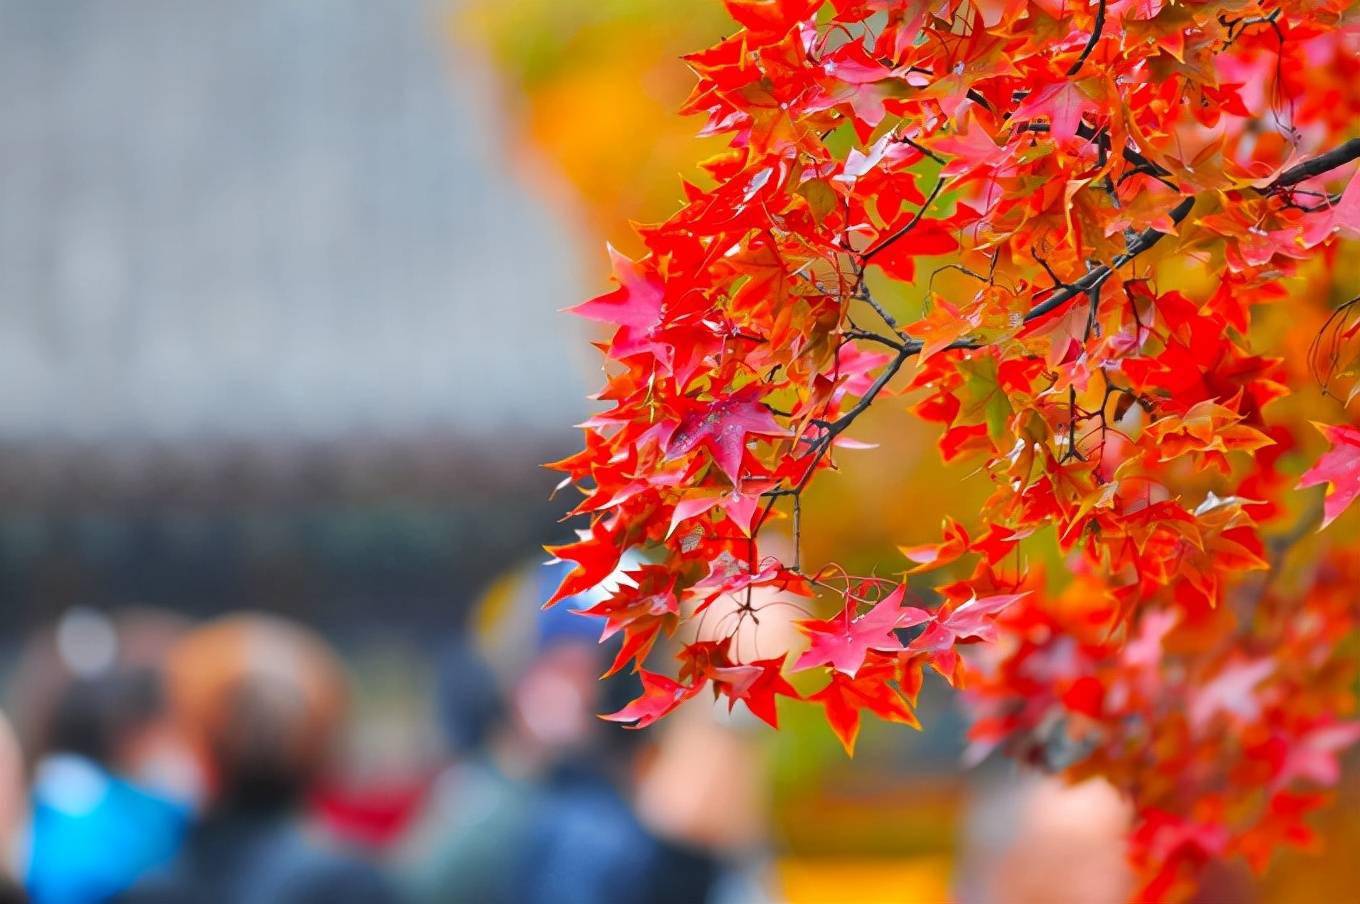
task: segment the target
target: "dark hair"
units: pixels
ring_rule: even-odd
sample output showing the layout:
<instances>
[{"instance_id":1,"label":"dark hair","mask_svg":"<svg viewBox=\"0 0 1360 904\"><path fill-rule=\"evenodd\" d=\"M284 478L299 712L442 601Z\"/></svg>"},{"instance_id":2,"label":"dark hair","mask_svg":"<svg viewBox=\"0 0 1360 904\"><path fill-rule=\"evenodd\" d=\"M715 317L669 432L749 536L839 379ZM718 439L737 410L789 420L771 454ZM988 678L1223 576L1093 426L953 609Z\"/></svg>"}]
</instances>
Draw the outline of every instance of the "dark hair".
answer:
<instances>
[{"instance_id":1,"label":"dark hair","mask_svg":"<svg viewBox=\"0 0 1360 904\"><path fill-rule=\"evenodd\" d=\"M321 765L316 757L306 755L296 744L292 726L304 718L306 702L297 688L286 681L251 676L236 682L225 694L225 717L212 738L220 797L232 806L247 809L286 809L297 803L309 790Z\"/></svg>"},{"instance_id":2,"label":"dark hair","mask_svg":"<svg viewBox=\"0 0 1360 904\"><path fill-rule=\"evenodd\" d=\"M458 754L474 751L483 746L490 732L503 717L505 700L494 673L481 654L466 638L461 637L449 642L439 655L436 676L436 694L440 723L451 751Z\"/></svg>"},{"instance_id":3,"label":"dark hair","mask_svg":"<svg viewBox=\"0 0 1360 904\"><path fill-rule=\"evenodd\" d=\"M113 765L120 745L132 733L152 721L164 711L166 703L161 675L152 667L118 667L96 677L77 677L60 692L48 723L43 745L45 751L77 754L108 766Z\"/></svg>"}]
</instances>

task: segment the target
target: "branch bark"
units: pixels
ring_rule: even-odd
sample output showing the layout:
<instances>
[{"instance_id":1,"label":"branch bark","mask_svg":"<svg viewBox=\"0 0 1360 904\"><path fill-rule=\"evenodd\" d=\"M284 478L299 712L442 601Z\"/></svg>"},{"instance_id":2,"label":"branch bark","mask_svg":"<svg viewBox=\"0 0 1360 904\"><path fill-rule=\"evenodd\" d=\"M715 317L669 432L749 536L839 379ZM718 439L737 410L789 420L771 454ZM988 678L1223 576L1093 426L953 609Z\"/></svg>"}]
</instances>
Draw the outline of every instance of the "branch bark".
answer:
<instances>
[{"instance_id":1,"label":"branch bark","mask_svg":"<svg viewBox=\"0 0 1360 904\"><path fill-rule=\"evenodd\" d=\"M1129 243L1125 252L1115 258L1113 262L1093 269L1079 280L1063 287L1025 314L1023 319L1027 322L1051 312L1075 297L1097 291L1116 269L1127 264L1135 257L1157 244L1167 233L1150 228L1140 233ZM1194 197L1186 197L1169 213L1174 223L1179 224L1187 217L1194 204Z\"/></svg>"},{"instance_id":2,"label":"branch bark","mask_svg":"<svg viewBox=\"0 0 1360 904\"><path fill-rule=\"evenodd\" d=\"M1100 38L1103 30L1106 14L1106 0L1099 1L1092 32L1080 55L1066 73L1068 77L1075 76L1094 49Z\"/></svg>"},{"instance_id":3,"label":"branch bark","mask_svg":"<svg viewBox=\"0 0 1360 904\"><path fill-rule=\"evenodd\" d=\"M804 489L836 437L846 429L869 407L909 358L921 353L925 342L907 336L892 358L853 406L825 428L825 432L817 438L813 460L794 488L776 490L766 494L771 503L781 495L798 495ZM1054 310L1076 297L1086 295L1092 298L1115 271L1154 246L1168 233L1147 228L1128 243L1127 249L1110 263L1096 268L1076 282L1063 286L1028 312L1023 319L1028 322ZM1337 148L1288 168L1261 192L1270 193L1332 170L1360 157L1360 139L1352 139ZM1195 197L1189 196L1182 199L1170 212L1171 219L1178 225L1186 219L1194 206ZM949 349L976 349L986 344L969 340L958 340L945 347ZM919 214L900 232L904 233L921 219Z\"/></svg>"},{"instance_id":4,"label":"branch bark","mask_svg":"<svg viewBox=\"0 0 1360 904\"><path fill-rule=\"evenodd\" d=\"M922 220L926 212L939 194L945 183L946 179L940 178L936 182L930 193L917 211L909 221L893 233L860 254L861 264L868 264L874 257L915 228Z\"/></svg>"},{"instance_id":5,"label":"branch bark","mask_svg":"<svg viewBox=\"0 0 1360 904\"><path fill-rule=\"evenodd\" d=\"M1292 186L1313 177L1321 175L1360 157L1360 138L1353 138L1336 148L1318 156L1302 162L1284 171L1267 187L1266 192Z\"/></svg>"}]
</instances>

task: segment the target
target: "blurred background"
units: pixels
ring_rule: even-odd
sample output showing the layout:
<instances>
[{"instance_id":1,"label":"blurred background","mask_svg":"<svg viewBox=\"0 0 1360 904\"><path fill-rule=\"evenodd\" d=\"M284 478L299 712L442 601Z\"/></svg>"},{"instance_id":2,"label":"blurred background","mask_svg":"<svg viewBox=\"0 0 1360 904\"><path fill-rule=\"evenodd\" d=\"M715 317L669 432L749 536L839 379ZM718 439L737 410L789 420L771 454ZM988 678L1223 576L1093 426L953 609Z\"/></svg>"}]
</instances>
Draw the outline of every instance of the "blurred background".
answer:
<instances>
[{"instance_id":1,"label":"blurred background","mask_svg":"<svg viewBox=\"0 0 1360 904\"><path fill-rule=\"evenodd\" d=\"M633 734L593 718L634 695L626 678L598 684L597 625L539 607L556 580L540 546L567 536L544 462L572 452L600 372L586 326L556 312L606 285L604 242L636 252L628 222L661 220L678 204L680 180L717 149L674 113L691 85L680 55L716 41L729 27L718 0L242 0L219 4L150 0L0 0L0 675L6 688L0 734L0 899L43 901L908 902L1117 902L1126 894L1120 802L1100 785L1065 790L1002 763L962 770L962 721L948 695L929 688L921 713L926 733L868 725L852 763L814 712L783 709L779 734L699 700L654 731ZM809 502L808 554L868 570L901 543L928 540L939 511L981 490L935 460L932 436L877 410L864 435L884 445ZM920 504L868 519L860 512L885 491ZM1265 893L1285 901L1286 878Z\"/></svg>"}]
</instances>

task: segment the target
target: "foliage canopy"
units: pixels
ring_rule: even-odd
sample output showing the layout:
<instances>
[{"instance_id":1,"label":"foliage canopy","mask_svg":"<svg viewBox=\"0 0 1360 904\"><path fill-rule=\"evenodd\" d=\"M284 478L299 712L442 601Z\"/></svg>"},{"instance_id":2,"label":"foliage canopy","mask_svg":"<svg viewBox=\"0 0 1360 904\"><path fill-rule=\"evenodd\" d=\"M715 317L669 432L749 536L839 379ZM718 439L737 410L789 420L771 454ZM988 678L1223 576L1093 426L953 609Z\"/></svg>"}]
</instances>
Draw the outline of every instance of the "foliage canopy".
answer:
<instances>
[{"instance_id":1,"label":"foliage canopy","mask_svg":"<svg viewBox=\"0 0 1360 904\"><path fill-rule=\"evenodd\" d=\"M964 690L978 751L997 749L1072 776L1104 775L1135 804L1131 854L1142 875L1141 901L1182 897L1205 862L1237 855L1262 869L1278 844L1313 840L1303 820L1338 776L1337 754L1360 738L1353 697L1360 548L1353 525L1331 525L1360 491L1360 430L1347 424L1356 349L1346 241L1360 235L1360 32L1352 0L1092 0L725 0L737 31L686 59L699 80L686 105L729 150L705 163L709 185L684 184L685 205L663 224L638 227L648 254L635 261L613 252L617 288L572 310L611 327L602 410L585 422L583 450L553 465L582 490L580 541L550 550L575 565L555 599L605 585L609 593L589 610L622 638L612 670L637 668L645 692L610 718L643 728L706 689L776 726L778 696L816 704L849 751L864 714L915 726L914 704L927 669ZM916 417L940 426L940 456L971 461L995 489L981 511L922 513L943 520L940 538L867 576L801 558L803 491L843 464L858 417L902 394ZM771 606L798 607L806 650L761 657L760 612ZM1034 552L1054 547L1065 573L1045 573ZM677 638L674 665L658 664L660 638ZM609 582L630 549L645 561Z\"/></svg>"}]
</instances>

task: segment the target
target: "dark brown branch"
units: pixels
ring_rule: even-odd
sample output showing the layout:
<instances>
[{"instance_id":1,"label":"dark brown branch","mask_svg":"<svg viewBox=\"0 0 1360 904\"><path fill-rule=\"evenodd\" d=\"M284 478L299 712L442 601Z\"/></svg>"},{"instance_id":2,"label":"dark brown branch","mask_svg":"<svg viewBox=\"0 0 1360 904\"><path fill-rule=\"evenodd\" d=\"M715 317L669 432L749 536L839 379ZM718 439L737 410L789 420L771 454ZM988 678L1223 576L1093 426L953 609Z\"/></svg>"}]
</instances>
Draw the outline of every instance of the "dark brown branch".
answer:
<instances>
[{"instance_id":1,"label":"dark brown branch","mask_svg":"<svg viewBox=\"0 0 1360 904\"><path fill-rule=\"evenodd\" d=\"M842 331L842 335L847 338L875 342L887 346L896 350L902 350L903 344L883 335L866 330L855 328L851 329Z\"/></svg>"},{"instance_id":2,"label":"dark brown branch","mask_svg":"<svg viewBox=\"0 0 1360 904\"><path fill-rule=\"evenodd\" d=\"M860 257L862 262L867 264L873 257L904 236L916 227L922 220L926 212L942 189L946 180L941 177L935 184L931 191L914 216L904 225L884 239L863 252Z\"/></svg>"},{"instance_id":3,"label":"dark brown branch","mask_svg":"<svg viewBox=\"0 0 1360 904\"><path fill-rule=\"evenodd\" d=\"M1098 290L1114 271L1153 246L1164 237L1165 233L1150 228L1138 234L1129 244L1125 252L1114 259L1111 264L1098 267L1076 282L1062 288L1033 308L1025 315L1024 320L1030 321L1054 310L1078 295ZM1330 171L1360 157L1360 139L1352 139L1337 148L1288 168L1261 192L1268 194ZM1194 204L1194 197L1186 197L1169 213L1173 222L1179 224L1187 217Z\"/></svg>"},{"instance_id":4,"label":"dark brown branch","mask_svg":"<svg viewBox=\"0 0 1360 904\"><path fill-rule=\"evenodd\" d=\"M1150 228L1138 234L1129 242L1125 252L1116 257L1111 264L1099 266L1089 272L1079 280L1063 287L1030 310L1023 318L1026 322L1045 315L1077 296L1098 291L1101 285L1118 269L1159 242L1167 234ZM1189 213L1194 203L1194 197L1186 197L1169 214L1175 224L1181 223Z\"/></svg>"},{"instance_id":5,"label":"dark brown branch","mask_svg":"<svg viewBox=\"0 0 1360 904\"><path fill-rule=\"evenodd\" d=\"M985 347L987 343L973 340L961 339L952 342L945 346L943 350L973 350ZM925 343L917 339L910 339L903 345L909 356L919 354L925 348Z\"/></svg>"},{"instance_id":6,"label":"dark brown branch","mask_svg":"<svg viewBox=\"0 0 1360 904\"><path fill-rule=\"evenodd\" d=\"M1092 33L1079 57L1065 74L1069 77L1075 76L1094 49L1100 38L1104 27L1106 11L1106 0L1099 0Z\"/></svg>"},{"instance_id":7,"label":"dark brown branch","mask_svg":"<svg viewBox=\"0 0 1360 904\"><path fill-rule=\"evenodd\" d=\"M1049 264L1045 258L1044 258L1036 252L1033 255L1035 259L1041 266L1052 280L1054 284L1054 288L1062 288L1068 286L1056 273Z\"/></svg>"},{"instance_id":8,"label":"dark brown branch","mask_svg":"<svg viewBox=\"0 0 1360 904\"><path fill-rule=\"evenodd\" d=\"M909 339L902 346L898 353L884 368L870 386L855 404L838 418L827 426L825 432L817 441L828 448L836 436L849 427L857 417L870 407L875 397L881 392L909 358L919 354L924 348L924 343L917 339ZM977 343L967 340L958 340L945 347L951 349L973 349L981 347L981 343ZM806 477L799 484L805 484Z\"/></svg>"},{"instance_id":9,"label":"dark brown branch","mask_svg":"<svg viewBox=\"0 0 1360 904\"><path fill-rule=\"evenodd\" d=\"M1133 165L1133 169L1126 173L1143 173L1161 182L1174 190L1178 190L1178 186L1170 180L1170 173L1135 149L1126 145L1121 151L1121 155L1125 161ZM1078 124L1076 131L1077 136L1089 141L1096 141L1102 149L1109 149L1109 135L1106 129L1098 129L1083 121ZM1026 122L1017 127L1020 131L1046 133L1051 130L1050 124L1042 122Z\"/></svg>"},{"instance_id":10,"label":"dark brown branch","mask_svg":"<svg viewBox=\"0 0 1360 904\"><path fill-rule=\"evenodd\" d=\"M883 321L887 325L895 332L900 332L900 327L894 316L873 297L863 283L863 276L861 270L859 291L853 297L866 303L874 310Z\"/></svg>"},{"instance_id":11,"label":"dark brown branch","mask_svg":"<svg viewBox=\"0 0 1360 904\"><path fill-rule=\"evenodd\" d=\"M822 435L817 438L814 459L794 489L796 493L801 492L812 476L821 460L837 436L851 425L856 418L870 407L876 397L898 372L907 359L918 353L921 349L920 344L905 344L883 369L864 393L851 408L826 427Z\"/></svg>"},{"instance_id":12,"label":"dark brown branch","mask_svg":"<svg viewBox=\"0 0 1360 904\"><path fill-rule=\"evenodd\" d=\"M895 140L905 144L915 149L930 159L942 165L947 162L944 158L918 142L907 136L899 135Z\"/></svg>"},{"instance_id":13,"label":"dark brown branch","mask_svg":"<svg viewBox=\"0 0 1360 904\"><path fill-rule=\"evenodd\" d=\"M1247 29L1253 26L1265 24L1271 26L1281 46L1285 44L1285 37L1282 29L1278 21L1282 12L1282 8L1277 8L1267 15L1227 21L1220 17L1220 22L1227 26L1229 38L1225 45L1225 49L1237 41Z\"/></svg>"},{"instance_id":14,"label":"dark brown branch","mask_svg":"<svg viewBox=\"0 0 1360 904\"><path fill-rule=\"evenodd\" d=\"M1269 192L1294 185L1313 177L1321 175L1360 157L1360 138L1353 138L1336 148L1318 156L1302 162L1283 171L1264 191Z\"/></svg>"}]
</instances>

